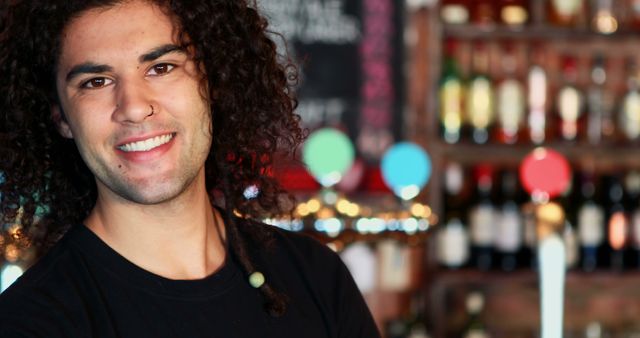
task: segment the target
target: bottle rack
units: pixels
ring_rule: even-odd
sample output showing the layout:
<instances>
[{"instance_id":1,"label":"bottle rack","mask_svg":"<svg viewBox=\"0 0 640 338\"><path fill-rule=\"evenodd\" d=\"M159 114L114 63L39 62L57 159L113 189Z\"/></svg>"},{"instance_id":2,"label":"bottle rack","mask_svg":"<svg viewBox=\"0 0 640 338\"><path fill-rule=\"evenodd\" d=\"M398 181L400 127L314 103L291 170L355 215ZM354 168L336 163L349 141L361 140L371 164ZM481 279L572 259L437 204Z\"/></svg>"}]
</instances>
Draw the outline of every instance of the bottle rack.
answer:
<instances>
[{"instance_id":1,"label":"bottle rack","mask_svg":"<svg viewBox=\"0 0 640 338\"><path fill-rule=\"evenodd\" d=\"M597 51L613 61L609 82L615 96L620 97L625 89L625 71L620 59L640 55L640 31L621 25L616 33L605 35L594 32L589 26L589 17L576 27L558 27L546 22L546 0L530 0L530 21L525 25L517 28L500 25L480 26L473 24L445 24L440 20L439 5L422 8L408 15L408 67L411 71L408 77L408 110L405 129L406 137L426 147L432 159L435 173L442 173L449 162L457 162L469 167L486 162L501 166L516 166L525 155L540 145L559 151L577 168L587 165L593 166L597 173L612 173L640 168L640 158L636 141L607 140L596 144L583 140L567 142L552 138L539 145L532 142L475 144L467 139L451 145L444 141L440 130L438 93L446 39L456 39L468 43L479 41L497 45L509 41L522 45L525 51L535 45L543 46L548 54L546 68L549 79L549 96L546 111L548 119L555 115L552 96L560 85L560 60L562 55L569 54L578 57L579 76L578 85L585 88L589 82L590 61ZM530 269L513 272L479 271L472 269L449 270L440 268L435 260L434 235L427 244L427 262L423 285L425 289L426 319L432 337L457 337L465 318L463 299L470 290L479 289L487 293L487 309L483 317L487 322L487 326L497 333L492 337L535 337L539 328L539 310L536 272ZM596 319L612 333L630 332L637 329L631 324L629 314L633 312L640 296L633 286L640 282L640 273L633 271L618 273L606 270L599 270L592 273L569 271L567 279L567 306L565 318L568 333L583 335L585 327ZM433 174L427 190L422 197L437 215L442 216L445 208L443 175ZM523 80L527 74L521 73Z\"/></svg>"}]
</instances>

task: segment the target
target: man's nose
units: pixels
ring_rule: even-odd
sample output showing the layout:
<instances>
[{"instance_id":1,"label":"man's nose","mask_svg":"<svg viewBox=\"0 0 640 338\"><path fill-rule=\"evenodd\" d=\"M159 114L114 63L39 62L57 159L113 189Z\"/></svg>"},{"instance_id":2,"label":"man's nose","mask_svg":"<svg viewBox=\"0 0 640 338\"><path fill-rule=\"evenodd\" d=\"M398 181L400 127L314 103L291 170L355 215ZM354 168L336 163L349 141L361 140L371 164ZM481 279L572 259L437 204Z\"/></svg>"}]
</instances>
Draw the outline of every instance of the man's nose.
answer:
<instances>
[{"instance_id":1,"label":"man's nose","mask_svg":"<svg viewBox=\"0 0 640 338\"><path fill-rule=\"evenodd\" d=\"M117 95L116 108L114 112L114 118L117 122L124 123L138 123L142 122L148 117L154 114L158 108L158 105L154 103L151 89L142 81L120 81L117 85Z\"/></svg>"}]
</instances>

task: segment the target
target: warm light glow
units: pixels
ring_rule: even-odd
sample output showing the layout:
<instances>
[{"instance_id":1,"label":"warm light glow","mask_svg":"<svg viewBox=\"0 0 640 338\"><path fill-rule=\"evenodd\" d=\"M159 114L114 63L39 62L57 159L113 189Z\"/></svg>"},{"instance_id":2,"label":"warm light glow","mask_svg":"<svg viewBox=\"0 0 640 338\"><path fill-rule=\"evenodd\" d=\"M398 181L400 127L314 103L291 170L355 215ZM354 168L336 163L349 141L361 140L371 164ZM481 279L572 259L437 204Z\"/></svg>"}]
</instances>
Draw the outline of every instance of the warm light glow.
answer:
<instances>
[{"instance_id":1,"label":"warm light glow","mask_svg":"<svg viewBox=\"0 0 640 338\"><path fill-rule=\"evenodd\" d=\"M619 250L623 248L626 243L629 225L626 217L623 212L619 211L614 213L611 217L609 223L609 240L611 247L615 250Z\"/></svg>"},{"instance_id":2,"label":"warm light glow","mask_svg":"<svg viewBox=\"0 0 640 338\"><path fill-rule=\"evenodd\" d=\"M345 214L347 213L349 208L351 204L348 200L344 199L339 199L337 203L336 204L336 208L340 213Z\"/></svg>"},{"instance_id":3,"label":"warm light glow","mask_svg":"<svg viewBox=\"0 0 640 338\"><path fill-rule=\"evenodd\" d=\"M20 251L17 246L13 244L10 244L5 247L4 255L5 259L9 262L14 262L18 260L20 256Z\"/></svg>"},{"instance_id":4,"label":"warm light glow","mask_svg":"<svg viewBox=\"0 0 640 338\"><path fill-rule=\"evenodd\" d=\"M317 217L321 219L326 219L331 218L335 216L335 212L331 209L326 207L324 207L320 209L317 214Z\"/></svg>"},{"instance_id":5,"label":"warm light glow","mask_svg":"<svg viewBox=\"0 0 640 338\"><path fill-rule=\"evenodd\" d=\"M299 216L304 217L308 216L310 212L308 207L306 203L302 203L297 206L296 211Z\"/></svg>"},{"instance_id":6,"label":"warm light glow","mask_svg":"<svg viewBox=\"0 0 640 338\"><path fill-rule=\"evenodd\" d=\"M320 210L321 204L319 200L314 198L312 199L310 199L306 204L308 209L310 213L315 213L319 211Z\"/></svg>"},{"instance_id":7,"label":"warm light glow","mask_svg":"<svg viewBox=\"0 0 640 338\"><path fill-rule=\"evenodd\" d=\"M426 209L424 205L420 203L413 203L410 209L412 215L416 217L423 217L424 213L425 213Z\"/></svg>"},{"instance_id":8,"label":"warm light glow","mask_svg":"<svg viewBox=\"0 0 640 338\"><path fill-rule=\"evenodd\" d=\"M617 31L618 27L618 23L615 17L612 16L611 13L605 12L607 13L600 13L596 15L596 18L594 18L596 28L597 28L598 32L605 34L611 34Z\"/></svg>"},{"instance_id":9,"label":"warm light glow","mask_svg":"<svg viewBox=\"0 0 640 338\"><path fill-rule=\"evenodd\" d=\"M347 215L350 217L357 217L360 212L360 208L358 204L352 203L351 203L348 208L347 211Z\"/></svg>"}]
</instances>

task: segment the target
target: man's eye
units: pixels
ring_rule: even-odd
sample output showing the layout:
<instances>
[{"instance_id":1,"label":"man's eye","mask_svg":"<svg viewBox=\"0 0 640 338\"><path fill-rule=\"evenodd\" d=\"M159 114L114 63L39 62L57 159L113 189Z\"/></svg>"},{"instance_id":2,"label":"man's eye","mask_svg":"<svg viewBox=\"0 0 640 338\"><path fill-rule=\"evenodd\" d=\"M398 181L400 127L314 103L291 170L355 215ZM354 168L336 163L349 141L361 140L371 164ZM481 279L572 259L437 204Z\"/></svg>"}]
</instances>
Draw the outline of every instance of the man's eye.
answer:
<instances>
[{"instance_id":1,"label":"man's eye","mask_svg":"<svg viewBox=\"0 0 640 338\"><path fill-rule=\"evenodd\" d=\"M175 65L170 64L166 63L163 63L152 66L148 73L150 75L163 75L168 73L172 71L175 67Z\"/></svg>"},{"instance_id":2,"label":"man's eye","mask_svg":"<svg viewBox=\"0 0 640 338\"><path fill-rule=\"evenodd\" d=\"M93 78L89 80L82 83L81 86L83 88L89 88L91 89L96 88L100 88L110 84L113 81L107 78L101 77L99 78Z\"/></svg>"}]
</instances>

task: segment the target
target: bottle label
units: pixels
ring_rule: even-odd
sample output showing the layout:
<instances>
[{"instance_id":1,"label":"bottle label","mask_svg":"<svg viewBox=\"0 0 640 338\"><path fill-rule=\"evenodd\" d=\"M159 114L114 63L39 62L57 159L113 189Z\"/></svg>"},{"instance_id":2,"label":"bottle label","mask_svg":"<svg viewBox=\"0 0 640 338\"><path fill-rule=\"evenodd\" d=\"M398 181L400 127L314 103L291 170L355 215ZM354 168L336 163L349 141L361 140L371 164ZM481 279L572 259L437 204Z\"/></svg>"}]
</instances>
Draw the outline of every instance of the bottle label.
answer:
<instances>
[{"instance_id":1,"label":"bottle label","mask_svg":"<svg viewBox=\"0 0 640 338\"><path fill-rule=\"evenodd\" d=\"M516 252L521 248L523 239L523 224L521 215L517 207L510 207L503 209L498 218L496 233L495 244L496 249L501 252L512 253Z\"/></svg>"},{"instance_id":2,"label":"bottle label","mask_svg":"<svg viewBox=\"0 0 640 338\"><path fill-rule=\"evenodd\" d=\"M525 112L524 90L520 82L514 79L504 80L499 86L497 95L498 105L498 116L499 122L504 132L509 136L513 136L517 133L524 118Z\"/></svg>"},{"instance_id":3,"label":"bottle label","mask_svg":"<svg viewBox=\"0 0 640 338\"><path fill-rule=\"evenodd\" d=\"M609 220L608 229L609 243L614 250L619 250L623 248L627 242L628 238L629 225L628 220L624 212L618 211L612 214Z\"/></svg>"},{"instance_id":4,"label":"bottle label","mask_svg":"<svg viewBox=\"0 0 640 338\"><path fill-rule=\"evenodd\" d=\"M564 121L568 121L573 122L577 121L580 115L581 111L581 96L579 91L575 87L567 86L562 88L558 96L558 108L560 116Z\"/></svg>"},{"instance_id":5,"label":"bottle label","mask_svg":"<svg viewBox=\"0 0 640 338\"><path fill-rule=\"evenodd\" d=\"M623 120L619 122L625 134L628 139L637 139L640 135L640 92L634 91L626 95L624 100L623 107L623 111L621 115L622 119Z\"/></svg>"},{"instance_id":6,"label":"bottle label","mask_svg":"<svg viewBox=\"0 0 640 338\"><path fill-rule=\"evenodd\" d=\"M456 78L452 78L445 81L441 89L441 121L447 133L456 133L459 131L462 121L462 100L463 90L461 82Z\"/></svg>"},{"instance_id":7,"label":"bottle label","mask_svg":"<svg viewBox=\"0 0 640 338\"><path fill-rule=\"evenodd\" d=\"M490 205L478 205L471 211L470 216L471 238L472 243L477 246L488 247L493 244L494 236L495 214L494 208Z\"/></svg>"},{"instance_id":8,"label":"bottle label","mask_svg":"<svg viewBox=\"0 0 640 338\"><path fill-rule=\"evenodd\" d=\"M469 22L469 13L466 7L462 5L458 5L451 4L449 5L444 5L441 10L441 17L444 22L450 24L463 24Z\"/></svg>"},{"instance_id":9,"label":"bottle label","mask_svg":"<svg viewBox=\"0 0 640 338\"><path fill-rule=\"evenodd\" d=\"M604 240L604 212L601 207L593 203L583 205L578 212L578 225L579 239L583 246L590 247L596 247L602 244Z\"/></svg>"},{"instance_id":10,"label":"bottle label","mask_svg":"<svg viewBox=\"0 0 640 338\"><path fill-rule=\"evenodd\" d=\"M494 119L493 109L493 96L491 83L489 79L485 77L478 77L469 84L469 88L467 106L467 111L469 115L471 125L478 129L486 129Z\"/></svg>"},{"instance_id":11,"label":"bottle label","mask_svg":"<svg viewBox=\"0 0 640 338\"><path fill-rule=\"evenodd\" d=\"M577 264L579 256L579 250L578 246L579 246L577 237L570 223L566 222L564 231L563 236L563 240L565 245L566 251L566 267L573 267Z\"/></svg>"},{"instance_id":12,"label":"bottle label","mask_svg":"<svg viewBox=\"0 0 640 338\"><path fill-rule=\"evenodd\" d=\"M441 228L437 235L437 255L439 263L445 266L452 267L459 267L465 264L469 258L469 238L466 229L459 220L450 220L444 228Z\"/></svg>"},{"instance_id":13,"label":"bottle label","mask_svg":"<svg viewBox=\"0 0 640 338\"><path fill-rule=\"evenodd\" d=\"M464 335L464 338L489 338L489 336L484 330L480 330L474 329L475 330L471 330Z\"/></svg>"},{"instance_id":14,"label":"bottle label","mask_svg":"<svg viewBox=\"0 0 640 338\"><path fill-rule=\"evenodd\" d=\"M552 0L551 2L555 11L559 14L563 16L569 17L571 16L578 15L580 9L582 5L582 0Z\"/></svg>"},{"instance_id":15,"label":"bottle label","mask_svg":"<svg viewBox=\"0 0 640 338\"><path fill-rule=\"evenodd\" d=\"M520 25L524 24L527 20L528 16L527 10L522 6L514 5L510 5L502 8L501 13L501 18L506 24L513 25Z\"/></svg>"}]
</instances>

